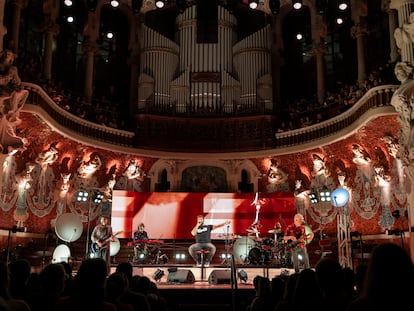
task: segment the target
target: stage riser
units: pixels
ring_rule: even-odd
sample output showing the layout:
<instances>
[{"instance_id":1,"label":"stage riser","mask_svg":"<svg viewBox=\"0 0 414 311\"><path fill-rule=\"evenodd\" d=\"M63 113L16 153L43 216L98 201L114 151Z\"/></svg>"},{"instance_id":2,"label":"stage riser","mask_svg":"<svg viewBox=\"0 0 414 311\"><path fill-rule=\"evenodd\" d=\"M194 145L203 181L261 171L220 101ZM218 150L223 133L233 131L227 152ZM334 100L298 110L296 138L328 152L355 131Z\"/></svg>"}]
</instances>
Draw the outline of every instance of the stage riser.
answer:
<instances>
[{"instance_id":1,"label":"stage riser","mask_svg":"<svg viewBox=\"0 0 414 311\"><path fill-rule=\"evenodd\" d=\"M242 269L247 275L247 283L251 284L255 276L260 276L267 277L270 279L283 273L287 273L291 274L295 272L293 269L262 267L253 268L249 267L237 267L236 271L238 272ZM156 282L161 286L165 284L171 284L168 280L169 269L175 269L174 267L154 267L156 266L149 267L145 267L133 267L133 275L137 275L146 276L154 281L153 277L155 272L160 269L164 272L164 276ZM195 283L202 282L209 282L209 277L214 270L223 271L229 271L229 268L225 267L210 267L206 268L196 267L177 267L176 269L183 270L190 270L194 276L195 280ZM116 266L111 266L111 272L114 272L116 270ZM238 278L237 283L245 284Z\"/></svg>"}]
</instances>

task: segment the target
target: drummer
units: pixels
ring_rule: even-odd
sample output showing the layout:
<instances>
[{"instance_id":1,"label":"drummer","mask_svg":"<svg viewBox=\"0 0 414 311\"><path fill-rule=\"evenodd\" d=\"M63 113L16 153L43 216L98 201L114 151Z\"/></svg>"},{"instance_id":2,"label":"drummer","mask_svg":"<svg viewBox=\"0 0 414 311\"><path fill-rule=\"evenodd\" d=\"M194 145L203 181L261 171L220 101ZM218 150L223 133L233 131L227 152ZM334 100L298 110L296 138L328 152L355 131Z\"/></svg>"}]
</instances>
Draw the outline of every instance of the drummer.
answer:
<instances>
[{"instance_id":1,"label":"drummer","mask_svg":"<svg viewBox=\"0 0 414 311\"><path fill-rule=\"evenodd\" d=\"M270 230L269 229L269 234L270 233L274 234L274 238L275 242L283 242L284 231L282 230L282 226L280 222L277 222L274 227L274 229Z\"/></svg>"},{"instance_id":2,"label":"drummer","mask_svg":"<svg viewBox=\"0 0 414 311\"><path fill-rule=\"evenodd\" d=\"M138 261L139 259L139 255L143 253L147 253L148 251L147 246L148 248L146 241L150 240L149 239L148 234L145 230L145 226L143 222L142 222L140 223L139 223L136 232L135 230L133 235L134 249L134 262Z\"/></svg>"}]
</instances>

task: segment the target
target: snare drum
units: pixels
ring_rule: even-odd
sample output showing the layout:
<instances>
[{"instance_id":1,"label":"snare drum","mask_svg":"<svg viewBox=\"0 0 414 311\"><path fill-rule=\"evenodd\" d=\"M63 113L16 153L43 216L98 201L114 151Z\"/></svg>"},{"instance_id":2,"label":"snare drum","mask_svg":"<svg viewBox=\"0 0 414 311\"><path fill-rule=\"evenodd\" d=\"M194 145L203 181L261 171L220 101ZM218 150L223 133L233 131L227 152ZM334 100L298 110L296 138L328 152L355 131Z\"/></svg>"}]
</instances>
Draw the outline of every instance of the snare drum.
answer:
<instances>
[{"instance_id":1,"label":"snare drum","mask_svg":"<svg viewBox=\"0 0 414 311\"><path fill-rule=\"evenodd\" d=\"M233 246L233 252L234 258L236 263L248 263L249 255L250 250L256 246L256 242L250 238L246 236L242 236L241 238L237 239Z\"/></svg>"}]
</instances>

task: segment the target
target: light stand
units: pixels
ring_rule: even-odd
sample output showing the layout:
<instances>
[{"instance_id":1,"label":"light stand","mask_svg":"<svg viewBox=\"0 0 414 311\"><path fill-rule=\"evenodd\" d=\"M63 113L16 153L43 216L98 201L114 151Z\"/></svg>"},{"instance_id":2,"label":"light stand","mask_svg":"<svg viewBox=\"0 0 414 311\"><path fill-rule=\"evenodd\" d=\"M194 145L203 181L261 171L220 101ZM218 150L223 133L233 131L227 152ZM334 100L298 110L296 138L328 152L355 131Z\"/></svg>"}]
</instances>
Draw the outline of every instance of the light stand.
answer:
<instances>
[{"instance_id":1,"label":"light stand","mask_svg":"<svg viewBox=\"0 0 414 311\"><path fill-rule=\"evenodd\" d=\"M90 217L92 205L92 201L96 204L100 204L103 198L102 194L99 190L95 189L88 189L91 190L95 190L94 196L92 197L89 192L88 190L79 190L77 194L76 200L79 202L88 202L87 224L86 240L85 247L85 258L86 260L89 256L88 257L89 252L90 236Z\"/></svg>"}]
</instances>

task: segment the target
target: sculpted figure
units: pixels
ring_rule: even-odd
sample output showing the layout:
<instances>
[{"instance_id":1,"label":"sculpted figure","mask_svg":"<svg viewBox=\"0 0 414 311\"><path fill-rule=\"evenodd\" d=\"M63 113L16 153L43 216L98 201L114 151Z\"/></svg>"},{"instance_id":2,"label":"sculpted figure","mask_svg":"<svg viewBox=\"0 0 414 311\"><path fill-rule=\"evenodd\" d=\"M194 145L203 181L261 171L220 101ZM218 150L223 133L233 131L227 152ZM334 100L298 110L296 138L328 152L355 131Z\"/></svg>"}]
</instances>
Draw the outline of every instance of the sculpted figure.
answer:
<instances>
[{"instance_id":1,"label":"sculpted figure","mask_svg":"<svg viewBox=\"0 0 414 311\"><path fill-rule=\"evenodd\" d=\"M404 62L400 62L396 64L394 71L397 78L401 83L400 87L395 91L391 100L391 104L399 114L398 117L401 127L399 134L399 138L400 148L397 155L405 164L411 164L414 160L414 94L413 71L413 67L411 64Z\"/></svg>"},{"instance_id":2,"label":"sculpted figure","mask_svg":"<svg viewBox=\"0 0 414 311\"><path fill-rule=\"evenodd\" d=\"M0 117L1 115L0 124L0 147L5 154L9 146L15 149L23 148L26 142L23 138L17 136L15 130L17 125L20 124L19 113L27 99L29 91L21 89L21 81L17 69L13 64L15 57L14 53L8 49L4 51L0 52Z\"/></svg>"}]
</instances>

